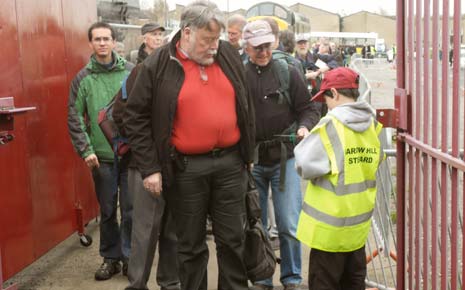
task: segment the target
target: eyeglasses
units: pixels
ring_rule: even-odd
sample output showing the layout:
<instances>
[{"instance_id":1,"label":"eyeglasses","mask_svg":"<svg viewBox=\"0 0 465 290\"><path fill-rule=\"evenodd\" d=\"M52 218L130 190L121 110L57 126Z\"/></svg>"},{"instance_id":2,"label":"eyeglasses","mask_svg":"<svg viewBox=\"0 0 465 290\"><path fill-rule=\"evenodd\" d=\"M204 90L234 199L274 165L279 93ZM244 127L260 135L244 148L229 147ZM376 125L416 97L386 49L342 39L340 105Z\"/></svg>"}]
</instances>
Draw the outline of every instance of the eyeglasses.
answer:
<instances>
[{"instance_id":1,"label":"eyeglasses","mask_svg":"<svg viewBox=\"0 0 465 290\"><path fill-rule=\"evenodd\" d=\"M252 47L255 52L257 53L262 52L266 52L271 51L271 43L266 43L258 46Z\"/></svg>"},{"instance_id":2,"label":"eyeglasses","mask_svg":"<svg viewBox=\"0 0 465 290\"><path fill-rule=\"evenodd\" d=\"M91 40L94 42L99 43L103 41L105 43L112 41L112 38L108 37L96 37Z\"/></svg>"}]
</instances>

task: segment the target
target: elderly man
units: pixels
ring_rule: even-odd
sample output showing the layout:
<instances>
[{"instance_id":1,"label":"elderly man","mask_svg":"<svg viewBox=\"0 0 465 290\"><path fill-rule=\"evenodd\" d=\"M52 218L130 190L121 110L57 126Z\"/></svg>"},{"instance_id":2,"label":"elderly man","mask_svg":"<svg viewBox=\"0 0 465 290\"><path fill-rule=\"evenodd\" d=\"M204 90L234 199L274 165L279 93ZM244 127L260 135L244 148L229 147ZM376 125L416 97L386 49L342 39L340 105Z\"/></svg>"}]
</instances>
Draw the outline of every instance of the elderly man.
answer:
<instances>
[{"instance_id":1,"label":"elderly man","mask_svg":"<svg viewBox=\"0 0 465 290\"><path fill-rule=\"evenodd\" d=\"M255 109L257 153L253 173L260 196L264 226L267 227L267 202L270 186L272 191L272 196L280 244L281 264L281 271L280 280L286 290L295 290L299 288L302 281L301 272L301 244L296 238L296 229L302 202L302 194L300 188L300 179L294 168L294 162L293 150L296 139L303 138L318 121L320 116L318 111L310 101L309 92L296 67L272 58L272 44L276 42L268 21L257 20L247 24L244 29L243 36L246 43L246 50L250 61L246 66L246 76L249 94L253 100ZM268 290L273 289L272 278L256 282L253 289ZM284 70L287 75L288 83L284 85L283 78L274 72Z\"/></svg>"},{"instance_id":2,"label":"elderly man","mask_svg":"<svg viewBox=\"0 0 465 290\"><path fill-rule=\"evenodd\" d=\"M174 222L171 214L165 205L166 204L163 196L157 195L156 196L144 189L143 182L135 160L132 156L131 151L126 153L125 157L129 158L128 173L128 186L133 202L133 221L131 241L132 241L128 273L129 286L124 289L129 290L143 290L147 289L147 282L149 278L158 242L159 244L159 259L157 267L156 279L162 290L176 290L180 289L176 258L173 259L177 252L177 241ZM124 85L119 91L115 98L115 102L113 108L113 118L123 138L126 134L123 123L123 115L126 107L128 92L131 92L137 75L142 63L139 63L130 73ZM157 49L161 44L159 41L151 43L152 48L154 43ZM145 54L139 54L142 62L146 58ZM153 25L159 27L157 31L164 31L163 27ZM147 24L142 27L142 33L147 28Z\"/></svg>"},{"instance_id":3,"label":"elderly man","mask_svg":"<svg viewBox=\"0 0 465 290\"><path fill-rule=\"evenodd\" d=\"M207 290L207 278L208 248L206 242L206 222L207 214L211 215L216 245L219 274L218 289L247 290L247 276L243 259L244 246L245 202L247 167L253 160L254 136L254 119L253 106L247 95L243 66L238 53L229 43L219 40L224 26L221 12L214 3L206 1L195 1L187 6L181 16L180 29L169 45L162 47L144 61L129 98L125 115L125 125L133 155L136 159L146 189L155 194L163 194L174 216L178 241L178 257L181 286L183 290Z\"/></svg>"},{"instance_id":4,"label":"elderly man","mask_svg":"<svg viewBox=\"0 0 465 290\"><path fill-rule=\"evenodd\" d=\"M311 51L309 50L309 46L308 39L303 35L301 34L296 37L296 44L297 42L295 57L301 62L303 67L306 72L319 70L318 69L314 62L314 58L315 58Z\"/></svg>"},{"instance_id":5,"label":"elderly man","mask_svg":"<svg viewBox=\"0 0 465 290\"><path fill-rule=\"evenodd\" d=\"M157 23L148 23L143 25L141 29L141 33L143 37L143 42L139 48L138 54L137 63L141 62L156 49L162 45L165 28Z\"/></svg>"},{"instance_id":6,"label":"elderly man","mask_svg":"<svg viewBox=\"0 0 465 290\"><path fill-rule=\"evenodd\" d=\"M234 14L228 18L227 25L228 40L231 45L236 48L241 56L242 60L245 61L246 59L246 55L243 49L242 44L242 31L244 26L246 25L247 21L244 16L243 16L239 14Z\"/></svg>"}]
</instances>

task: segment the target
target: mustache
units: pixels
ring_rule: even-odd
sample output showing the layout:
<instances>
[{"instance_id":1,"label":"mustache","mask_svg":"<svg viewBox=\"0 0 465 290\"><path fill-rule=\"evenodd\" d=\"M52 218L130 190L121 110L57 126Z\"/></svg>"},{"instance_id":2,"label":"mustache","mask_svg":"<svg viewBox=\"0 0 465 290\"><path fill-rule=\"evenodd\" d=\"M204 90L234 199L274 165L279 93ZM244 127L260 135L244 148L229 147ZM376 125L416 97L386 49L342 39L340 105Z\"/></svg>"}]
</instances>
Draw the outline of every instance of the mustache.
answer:
<instances>
[{"instance_id":1,"label":"mustache","mask_svg":"<svg viewBox=\"0 0 465 290\"><path fill-rule=\"evenodd\" d=\"M207 54L215 55L214 56L217 54L217 49L211 49L213 50L209 50L208 49Z\"/></svg>"}]
</instances>

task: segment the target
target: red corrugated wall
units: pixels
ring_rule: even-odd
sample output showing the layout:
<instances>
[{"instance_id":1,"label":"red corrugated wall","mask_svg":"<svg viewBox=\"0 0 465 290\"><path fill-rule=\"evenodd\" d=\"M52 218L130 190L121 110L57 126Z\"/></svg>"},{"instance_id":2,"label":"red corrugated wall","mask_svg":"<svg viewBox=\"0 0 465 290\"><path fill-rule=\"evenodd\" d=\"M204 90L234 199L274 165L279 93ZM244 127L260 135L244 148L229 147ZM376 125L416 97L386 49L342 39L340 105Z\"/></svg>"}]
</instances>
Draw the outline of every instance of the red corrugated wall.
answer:
<instances>
[{"instance_id":1,"label":"red corrugated wall","mask_svg":"<svg viewBox=\"0 0 465 290\"><path fill-rule=\"evenodd\" d=\"M84 223L99 214L89 171L75 153L70 142L67 131L67 106L69 83L87 61L91 52L87 41L87 29L97 18L96 0L0 0L0 6L0 97L14 96L16 107L35 106L37 109L15 117L14 140L6 145L0 145L0 249L2 256L3 279L7 279L28 265L76 231L76 202L83 206Z\"/></svg>"}]
</instances>

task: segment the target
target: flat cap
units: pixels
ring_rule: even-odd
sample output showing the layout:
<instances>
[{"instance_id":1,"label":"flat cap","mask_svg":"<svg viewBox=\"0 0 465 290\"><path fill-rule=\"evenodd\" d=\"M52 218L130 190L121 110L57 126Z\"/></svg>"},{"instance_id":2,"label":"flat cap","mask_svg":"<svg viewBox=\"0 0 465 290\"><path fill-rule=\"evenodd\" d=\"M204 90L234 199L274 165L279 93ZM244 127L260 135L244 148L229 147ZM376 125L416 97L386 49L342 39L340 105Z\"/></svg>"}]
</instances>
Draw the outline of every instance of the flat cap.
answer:
<instances>
[{"instance_id":1,"label":"flat cap","mask_svg":"<svg viewBox=\"0 0 465 290\"><path fill-rule=\"evenodd\" d=\"M141 34L143 35L147 33L158 29L162 31L165 31L165 28L159 24L157 23L146 23L148 24L144 24L141 29Z\"/></svg>"}]
</instances>

